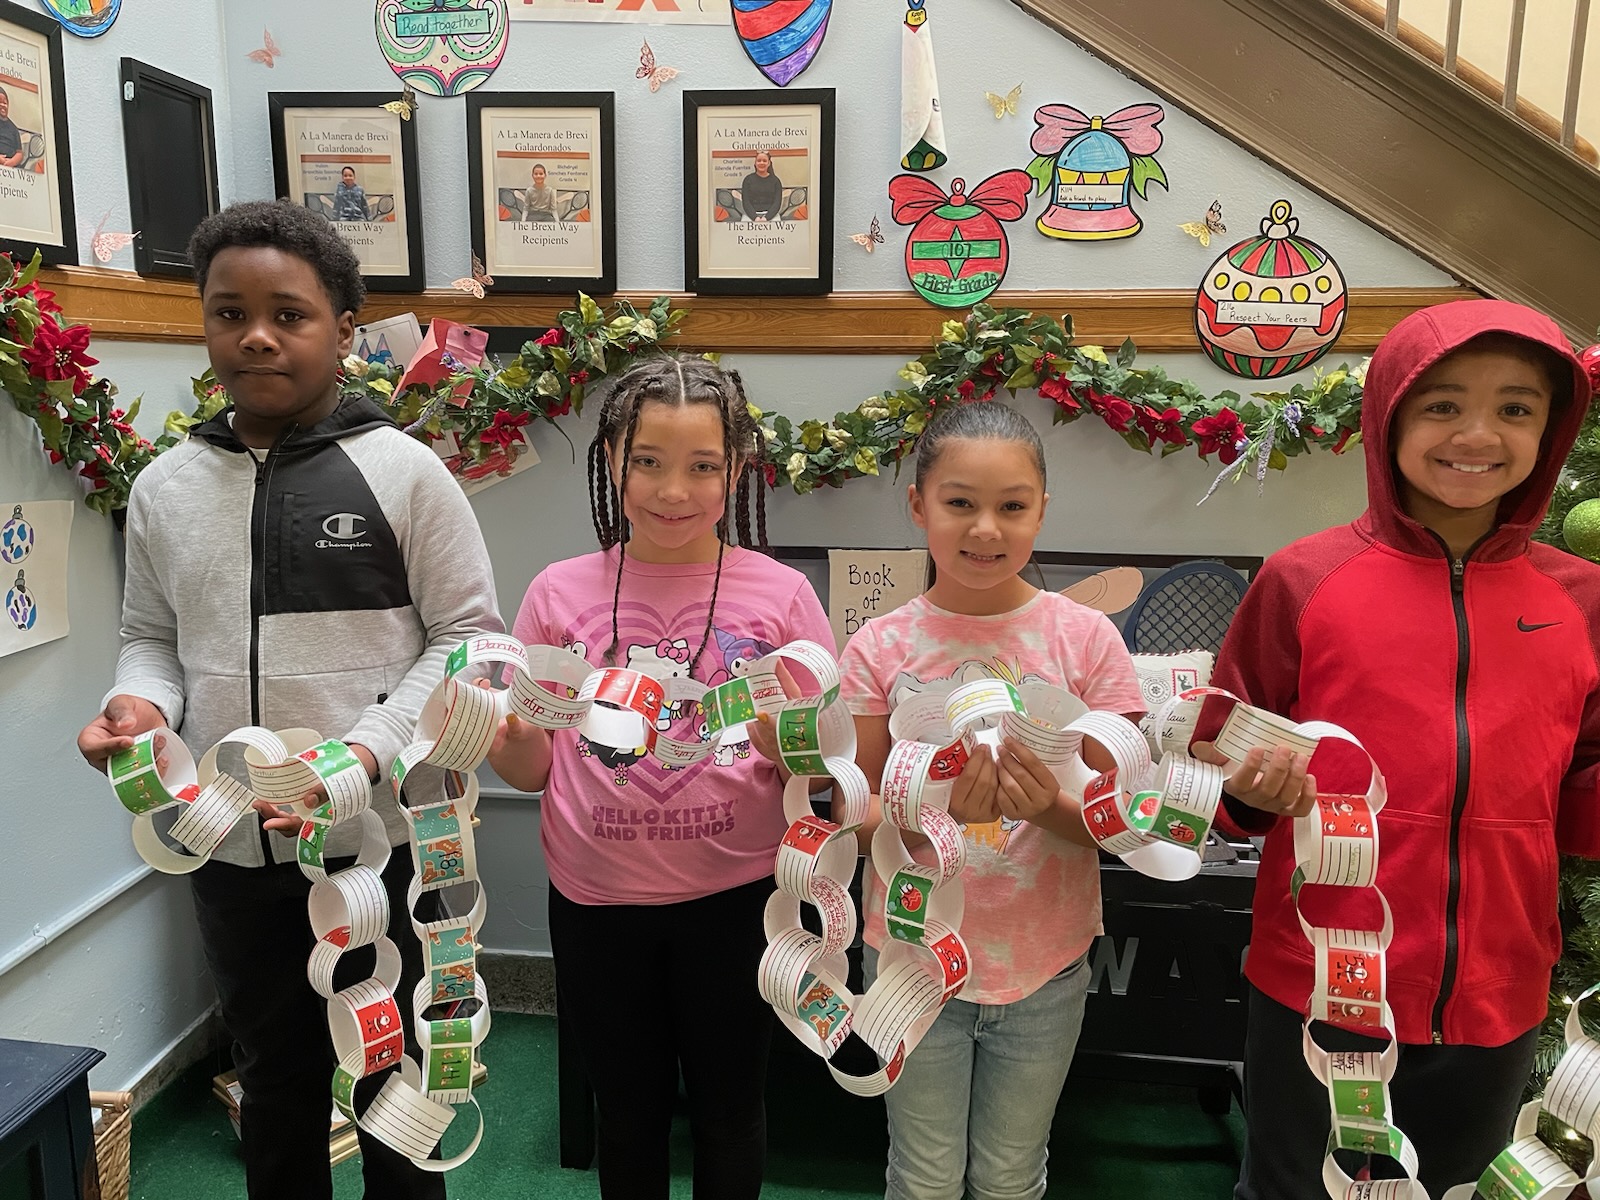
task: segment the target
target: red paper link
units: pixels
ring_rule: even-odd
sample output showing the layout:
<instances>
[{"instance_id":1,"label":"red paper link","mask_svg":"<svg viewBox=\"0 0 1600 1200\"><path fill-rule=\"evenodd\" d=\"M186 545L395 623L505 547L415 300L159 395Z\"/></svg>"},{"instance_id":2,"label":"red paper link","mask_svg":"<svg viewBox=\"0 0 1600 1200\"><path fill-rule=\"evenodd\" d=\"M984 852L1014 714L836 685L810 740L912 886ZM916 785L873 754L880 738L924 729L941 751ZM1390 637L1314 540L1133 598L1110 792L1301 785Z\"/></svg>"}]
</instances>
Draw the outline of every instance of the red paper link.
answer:
<instances>
[{"instance_id":1,"label":"red paper link","mask_svg":"<svg viewBox=\"0 0 1600 1200\"><path fill-rule=\"evenodd\" d=\"M484 360L489 335L484 331L436 317L430 323L426 337L409 364L396 389L396 395L415 384L435 385L462 371L476 367ZM464 380L454 388L450 398L456 405L464 404L471 392L472 380ZM454 363L444 362L447 354Z\"/></svg>"}]
</instances>

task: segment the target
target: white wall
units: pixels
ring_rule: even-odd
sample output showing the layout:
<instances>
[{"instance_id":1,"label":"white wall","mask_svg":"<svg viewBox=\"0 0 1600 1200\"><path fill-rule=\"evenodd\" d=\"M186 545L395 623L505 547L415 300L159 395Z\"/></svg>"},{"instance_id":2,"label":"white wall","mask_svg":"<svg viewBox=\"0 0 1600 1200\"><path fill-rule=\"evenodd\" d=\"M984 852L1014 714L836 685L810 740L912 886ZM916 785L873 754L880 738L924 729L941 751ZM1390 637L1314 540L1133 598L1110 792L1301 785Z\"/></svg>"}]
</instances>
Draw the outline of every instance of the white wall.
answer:
<instances>
[{"instance_id":1,"label":"white wall","mask_svg":"<svg viewBox=\"0 0 1600 1200\"><path fill-rule=\"evenodd\" d=\"M617 94L620 288L673 290L681 286L681 88L766 88L726 28L517 24L491 90L614 90ZM1257 499L1254 484L1226 489L1199 510L1194 507L1217 469L1190 455L1142 460L1093 420L1050 429L1048 405L1028 395L1018 402L1045 432L1054 501L1040 546L1062 550L1264 553L1359 511L1365 495L1359 461L1318 454L1298 460ZM1286 179L1186 114L1169 108L1160 158L1174 187L1139 205L1148 228L1128 243L1085 246L1046 242L1024 221L1012 227L1011 288L1193 287L1213 255L1175 229L1220 196L1235 238L1251 230L1274 198L1291 198L1306 234L1335 252L1352 287L1446 284L1437 270ZM370 4L311 0L228 0L222 17L225 53L211 8L177 0L138 0L98 51L108 64L121 53L212 83L180 54L212 54L227 72L217 91L223 200L272 195L266 95L270 90L399 90L374 45ZM1058 100L1097 114L1149 98L1142 89L1000 0L935 0L933 17L954 166L935 178L975 180L1028 162L1031 119L996 123L981 93L1023 82L1026 110ZM897 169L899 5L839 0L821 57L796 85L838 89L838 289L899 289L907 286L884 186ZM25 774L22 795L71 795L74 841L95 840L97 861L135 862L108 796L73 758L70 741L109 676L114 646L117 548L99 517L79 511L73 639L0 663L0 690L9 712L13 693L39 677L58 687L22 744L54 747ZM503 610L510 619L530 578L550 561L592 549L585 484L561 435L543 426L532 433L542 464L473 498L493 556ZM129 986L108 1003L84 979L69 987L61 961L107 954L92 922L68 945L96 946L93 956L44 951L0 981L4 1031L28 1018L27 1035L96 1042L102 1012L120 1012L124 1040L153 1021L137 1008L155 985ZM493 908L485 943L495 950L548 951L535 802L488 799L480 854ZM468 252L464 101L424 98L418 117L428 281L437 287L465 272ZM756 404L799 418L829 415L897 383L903 356L733 355ZM900 488L886 477L803 498L780 492L771 502L774 543L901 546L914 540ZM204 366L203 347L96 343L103 372L146 400L145 428L155 429L168 408L190 406L188 379ZM155 960L169 965L163 976L192 980L196 967L183 908L174 902L124 926L101 964L113 978ZM0 463L0 497L66 494L64 472L35 470L11 437ZM79 204L92 229L109 197L126 206L119 140L79 182ZM11 902L33 911L44 893L63 912L94 890L53 876L36 880ZM653 96L633 74L642 32L681 79ZM1151 360L1212 390L1244 387L1194 353ZM182 33L169 54L131 50L134 18ZM877 215L890 242L869 258L845 238ZM269 26L285 52L271 71L243 57ZM592 416L562 425L581 451L592 432ZM121 1055L106 1078L127 1079L143 1053ZM71 76L74 104L97 88ZM948 314L928 308L929 339ZM183 884L141 883L164 898ZM0 436L21 423L0 413ZM64 671L51 655L75 655Z\"/></svg>"},{"instance_id":2,"label":"white wall","mask_svg":"<svg viewBox=\"0 0 1600 1200\"><path fill-rule=\"evenodd\" d=\"M78 505L70 550L70 637L0 660L0 702L5 736L16 757L0 775L0 811L4 811L13 866L0 877L0 964L13 964L0 975L0 1036L96 1046L108 1057L90 1076L94 1087L118 1089L131 1085L209 1011L214 999L193 927L187 882L149 875L128 841L128 821L108 789L82 762L75 749L76 732L94 715L112 674L120 616L121 544L108 520ZM64 37L75 197L83 246L109 207L108 229L129 229L118 79L120 57L135 58L213 88L218 128L229 128L229 98L223 79L222 33L218 0L164 0L127 6L113 30L98 40ZM0 500L73 499L81 495L71 475L44 461L32 423L0 400ZM231 145L219 145L219 175L225 192L233 186ZM152 348L126 356L164 362L172 351ZM160 368L146 377L165 391L173 371ZM117 352L101 345L94 352L113 365ZM110 265L132 268L131 250Z\"/></svg>"}]
</instances>

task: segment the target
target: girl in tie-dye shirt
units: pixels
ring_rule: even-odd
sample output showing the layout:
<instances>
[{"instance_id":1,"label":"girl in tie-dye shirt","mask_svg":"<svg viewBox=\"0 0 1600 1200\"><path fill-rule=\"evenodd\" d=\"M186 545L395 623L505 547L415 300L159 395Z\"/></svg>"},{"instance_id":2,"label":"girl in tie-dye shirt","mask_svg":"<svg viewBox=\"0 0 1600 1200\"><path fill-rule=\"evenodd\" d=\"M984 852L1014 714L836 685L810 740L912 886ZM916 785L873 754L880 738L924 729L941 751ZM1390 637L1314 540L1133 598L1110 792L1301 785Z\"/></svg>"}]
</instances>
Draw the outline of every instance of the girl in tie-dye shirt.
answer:
<instances>
[{"instance_id":1,"label":"girl in tie-dye shirt","mask_svg":"<svg viewBox=\"0 0 1600 1200\"><path fill-rule=\"evenodd\" d=\"M1081 819L1080 798L1067 795L1047 768L1024 747L1006 738L994 754L976 753L953 785L949 812L966 827L965 912L961 929L973 965L967 982L905 1061L899 1080L886 1097L890 1131L887 1200L954 1200L964 1193L1034 1200L1043 1195L1049 1128L1077 1040L1089 978L1085 956L1100 927L1098 855ZM1029 562L1048 500L1042 444L1029 422L998 401L953 406L937 417L921 437L909 498L913 519L925 530L936 579L924 595L862 627L845 649L842 694L857 722L859 762L876 791L892 744L888 715L909 694L952 688L978 677L1044 683L1070 691L1091 707L1138 718L1144 707L1130 658L1116 629L1103 615L1025 582L1020 573ZM868 981L876 972L876 949L885 945L884 886L869 865L865 932ZM1113 763L1088 741L1083 756L1097 770ZM925 844L911 848L914 857L931 864L934 856Z\"/></svg>"}]
</instances>

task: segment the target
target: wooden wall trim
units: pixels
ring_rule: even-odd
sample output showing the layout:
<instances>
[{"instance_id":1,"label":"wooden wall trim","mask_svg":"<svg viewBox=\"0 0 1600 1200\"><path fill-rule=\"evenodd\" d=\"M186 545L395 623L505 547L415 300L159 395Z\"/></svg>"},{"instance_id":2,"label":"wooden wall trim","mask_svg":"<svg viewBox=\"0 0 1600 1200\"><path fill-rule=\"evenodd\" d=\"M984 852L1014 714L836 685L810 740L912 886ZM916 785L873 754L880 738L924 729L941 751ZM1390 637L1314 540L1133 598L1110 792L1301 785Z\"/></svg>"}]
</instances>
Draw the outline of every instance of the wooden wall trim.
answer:
<instances>
[{"instance_id":1,"label":"wooden wall trim","mask_svg":"<svg viewBox=\"0 0 1600 1200\"><path fill-rule=\"evenodd\" d=\"M961 314L934 308L909 292L843 292L821 297L715 297L668 293L688 311L679 345L687 348L752 353L877 353L913 356L929 348L943 321ZM192 285L96 268L66 267L43 271L40 281L56 293L68 319L90 325L97 339L186 343L203 342L199 303ZM1072 313L1077 341L1115 346L1128 337L1148 351L1195 351L1192 290L1187 289L1113 291L1000 291L991 302L1056 315ZM478 326L546 327L575 300L570 296L489 295L481 301L453 290L434 289L420 293L372 295L361 315L367 322L411 311L425 321L435 315ZM1417 308L1477 294L1465 288L1352 288L1348 319L1337 350L1346 354L1368 353L1394 323ZM655 293L633 292L617 294L643 309Z\"/></svg>"}]
</instances>

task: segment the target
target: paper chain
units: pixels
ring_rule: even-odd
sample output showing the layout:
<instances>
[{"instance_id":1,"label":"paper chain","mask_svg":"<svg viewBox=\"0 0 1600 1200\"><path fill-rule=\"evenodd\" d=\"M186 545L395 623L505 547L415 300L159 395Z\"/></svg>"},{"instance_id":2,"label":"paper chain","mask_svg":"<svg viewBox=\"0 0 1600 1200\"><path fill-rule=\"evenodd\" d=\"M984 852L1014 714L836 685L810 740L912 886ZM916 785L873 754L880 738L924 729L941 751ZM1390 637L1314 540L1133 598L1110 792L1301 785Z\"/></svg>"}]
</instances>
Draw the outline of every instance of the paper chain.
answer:
<instances>
[{"instance_id":1,"label":"paper chain","mask_svg":"<svg viewBox=\"0 0 1600 1200\"><path fill-rule=\"evenodd\" d=\"M1300 914L1301 928L1313 946L1314 980L1304 1029L1303 1052L1313 1074L1329 1089L1332 1128L1322 1178L1331 1200L1429 1200L1417 1177L1416 1149L1392 1121L1389 1088L1399 1054L1386 994L1388 949L1394 926L1388 902L1376 885L1380 813L1388 793L1381 773L1368 754L1370 780L1365 794L1320 794L1314 811L1293 823L1295 863L1290 888L1297 907L1302 887L1309 884L1375 891L1385 918L1379 931L1314 927ZM1573 1002L1566 1023L1567 1048L1551 1076L1544 1096L1523 1106L1516 1122L1512 1143L1499 1153L1476 1183L1451 1186L1441 1200L1471 1200L1478 1195L1498 1200L1563 1200L1581 1181L1536 1133L1541 1108L1591 1139L1600 1138L1600 1044L1583 1032L1578 1010L1583 1001L1600 991L1599 984ZM1207 697L1219 697L1234 704L1214 745L1232 761L1239 761L1252 749L1285 746L1309 757L1328 738L1345 741L1367 755L1359 740L1338 726L1320 722L1297 723L1245 704L1221 689L1201 688L1184 693L1164 707L1155 725L1161 748L1185 752ZM1378 1052L1327 1052L1311 1036L1312 1021L1336 1022L1390 1042ZM1334 1159L1337 1149L1389 1156L1401 1165L1405 1178L1353 1181ZM1583 1183L1600 1182L1600 1160L1592 1161Z\"/></svg>"},{"instance_id":2,"label":"paper chain","mask_svg":"<svg viewBox=\"0 0 1600 1200\"><path fill-rule=\"evenodd\" d=\"M472 1061L490 1026L489 1000L476 968L477 936L485 912L484 892L477 876L471 817L477 800L476 761L441 761L455 733L449 724L423 721L423 736L397 759L390 779L412 831L411 850L417 873L408 890L412 910L422 893L465 884L475 888L475 900L467 916L429 922L411 918L428 966L413 994L414 1034L422 1064L405 1054L405 1036L394 994L402 970L399 950L387 935L390 910L381 875L392 854L383 821L370 806L371 790L365 768L346 745L305 730L236 729L207 751L198 766L179 736L165 727L140 735L131 749L113 755L107 767L114 792L134 816L133 844L148 864L168 874L188 874L207 862L235 824L251 815L255 798L294 807L303 819L296 848L300 870L312 882L307 911L317 940L306 968L312 988L325 998L335 1056L334 1101L346 1117L423 1169L442 1172L467 1160L480 1143L484 1121L471 1092ZM361 844L355 865L330 874L323 863L328 833L349 821L360 825ZM334 989L334 968L347 950L368 945L375 947L375 975L348 988ZM465 1149L449 1159L430 1159L463 1103L471 1103L478 1123ZM356 1114L352 1093L357 1080L396 1067L364 1112ZM446 768L432 773L433 796L417 801L420 779L406 776L420 762ZM219 751L242 751L242 780L218 767ZM181 810L165 836L183 847L178 850L156 830L154 815L173 807ZM308 810L300 799L319 787L327 798ZM437 717L440 693L453 682L445 680L429 704Z\"/></svg>"},{"instance_id":3,"label":"paper chain","mask_svg":"<svg viewBox=\"0 0 1600 1200\"><path fill-rule=\"evenodd\" d=\"M1015 738L1033 750L1067 787L1081 788L1095 776L1078 755L1085 736L1107 747L1125 779L1148 773L1149 756L1138 730L1117 714L1088 711L1080 700L1059 688L982 679L947 692L928 692L901 702L889 720L894 741L880 790L885 820L873 834L871 862L886 890L884 917L889 940L880 953L878 979L858 998L847 989L844 951L854 937L857 916L847 891L856 864L855 831L867 814L867 783L854 762L855 742L852 720L837 704L819 709L809 764L784 755L795 776L784 790L785 813L791 823L777 855L778 891L769 903L766 922L769 945L760 967L759 988L787 1027L825 1060L839 1084L857 1095L879 1095L895 1084L907 1059L948 1002L960 992L970 974L970 957L959 932L965 902L960 874L965 864L964 834L947 810L953 782L974 753L989 753L1000 736ZM810 809L808 776L831 776L844 804L841 824L815 816ZM866 1042L882 1066L860 1075L840 1068L834 1057L853 1032ZM937 863L931 867L912 860L902 834L908 830L922 835L932 845ZM813 935L799 924L801 901L817 908L823 933ZM1193 775L1214 771L1220 796L1220 770L1193 763ZM1192 859L1198 871L1198 854L1180 849L1175 857ZM779 711L780 743L785 718Z\"/></svg>"}]
</instances>

